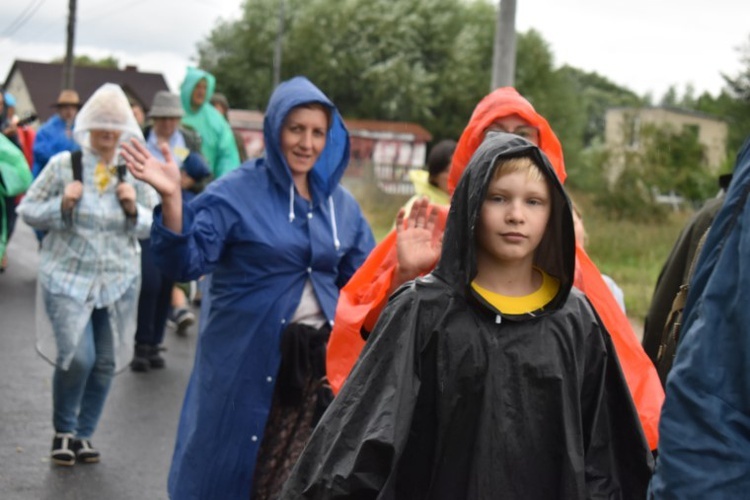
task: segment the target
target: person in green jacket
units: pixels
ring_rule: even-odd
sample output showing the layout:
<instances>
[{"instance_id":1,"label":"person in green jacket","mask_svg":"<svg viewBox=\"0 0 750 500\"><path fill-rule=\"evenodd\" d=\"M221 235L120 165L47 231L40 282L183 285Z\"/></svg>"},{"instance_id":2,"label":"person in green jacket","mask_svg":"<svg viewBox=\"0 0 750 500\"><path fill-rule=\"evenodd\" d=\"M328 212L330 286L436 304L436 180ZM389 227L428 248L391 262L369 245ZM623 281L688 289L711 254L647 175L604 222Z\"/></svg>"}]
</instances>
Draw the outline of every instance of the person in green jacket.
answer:
<instances>
[{"instance_id":1,"label":"person in green jacket","mask_svg":"<svg viewBox=\"0 0 750 500\"><path fill-rule=\"evenodd\" d=\"M189 67L185 78L181 86L181 100L185 113L182 122L199 133L202 140L202 153L211 168L214 178L218 178L241 165L234 136L230 126L224 118L209 102L215 90L215 77L206 71L195 68Z\"/></svg>"}]
</instances>

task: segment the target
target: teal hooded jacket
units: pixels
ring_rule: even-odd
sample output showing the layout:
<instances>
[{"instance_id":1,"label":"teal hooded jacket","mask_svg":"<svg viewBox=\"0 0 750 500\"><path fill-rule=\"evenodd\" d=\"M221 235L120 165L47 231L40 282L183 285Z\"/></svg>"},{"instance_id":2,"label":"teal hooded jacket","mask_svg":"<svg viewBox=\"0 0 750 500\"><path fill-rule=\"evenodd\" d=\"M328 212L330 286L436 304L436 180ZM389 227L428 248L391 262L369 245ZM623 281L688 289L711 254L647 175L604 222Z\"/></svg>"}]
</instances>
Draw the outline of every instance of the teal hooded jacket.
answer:
<instances>
[{"instance_id":1,"label":"teal hooded jacket","mask_svg":"<svg viewBox=\"0 0 750 500\"><path fill-rule=\"evenodd\" d=\"M239 166L240 160L236 142L230 125L222 115L210 104L210 100L215 90L215 77L206 71L195 68L189 67L185 78L181 86L181 100L185 113L182 122L198 132L202 140L202 154L210 165L214 178L218 178ZM207 80L207 89L205 101L197 110L192 109L191 98L194 89L200 80Z\"/></svg>"}]
</instances>

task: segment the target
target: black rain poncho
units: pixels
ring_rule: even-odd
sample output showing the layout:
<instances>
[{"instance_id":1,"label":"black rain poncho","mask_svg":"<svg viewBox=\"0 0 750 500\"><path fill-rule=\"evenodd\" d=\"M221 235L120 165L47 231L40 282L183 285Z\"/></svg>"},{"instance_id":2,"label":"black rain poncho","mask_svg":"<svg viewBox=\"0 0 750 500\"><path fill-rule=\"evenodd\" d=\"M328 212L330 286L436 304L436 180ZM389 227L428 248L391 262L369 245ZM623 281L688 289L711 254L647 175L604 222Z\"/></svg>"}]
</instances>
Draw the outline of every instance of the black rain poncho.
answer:
<instances>
[{"instance_id":1,"label":"black rain poncho","mask_svg":"<svg viewBox=\"0 0 750 500\"><path fill-rule=\"evenodd\" d=\"M645 498L652 460L609 336L583 295L572 287L574 267L574 235L568 200L547 159L536 147L516 136L501 134L486 140L475 154L453 196L440 262L432 274L405 285L392 297L351 375L315 431L281 494L283 499L524 499ZM561 281L559 293L543 312L509 317L489 305L469 288L476 273L474 234L480 210L497 158L528 154L543 168L552 189L552 213L546 234L537 252L536 264Z\"/></svg>"}]
</instances>

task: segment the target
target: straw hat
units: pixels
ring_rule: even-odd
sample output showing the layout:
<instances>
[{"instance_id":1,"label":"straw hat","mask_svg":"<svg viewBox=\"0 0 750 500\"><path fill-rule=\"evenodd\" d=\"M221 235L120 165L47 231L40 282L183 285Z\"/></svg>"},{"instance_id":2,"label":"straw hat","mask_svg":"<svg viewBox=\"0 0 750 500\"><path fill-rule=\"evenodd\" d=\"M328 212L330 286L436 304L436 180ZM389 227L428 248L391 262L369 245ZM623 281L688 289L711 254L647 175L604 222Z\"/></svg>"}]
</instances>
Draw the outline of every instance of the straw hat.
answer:
<instances>
[{"instance_id":1,"label":"straw hat","mask_svg":"<svg viewBox=\"0 0 750 500\"><path fill-rule=\"evenodd\" d=\"M60 92L58 97L57 102L52 105L53 107L70 106L75 106L80 109L82 107L78 93L74 90L69 89L65 89Z\"/></svg>"},{"instance_id":2,"label":"straw hat","mask_svg":"<svg viewBox=\"0 0 750 500\"><path fill-rule=\"evenodd\" d=\"M180 98L179 96L168 91L162 90L155 94L148 116L151 118L181 118L184 114Z\"/></svg>"}]
</instances>

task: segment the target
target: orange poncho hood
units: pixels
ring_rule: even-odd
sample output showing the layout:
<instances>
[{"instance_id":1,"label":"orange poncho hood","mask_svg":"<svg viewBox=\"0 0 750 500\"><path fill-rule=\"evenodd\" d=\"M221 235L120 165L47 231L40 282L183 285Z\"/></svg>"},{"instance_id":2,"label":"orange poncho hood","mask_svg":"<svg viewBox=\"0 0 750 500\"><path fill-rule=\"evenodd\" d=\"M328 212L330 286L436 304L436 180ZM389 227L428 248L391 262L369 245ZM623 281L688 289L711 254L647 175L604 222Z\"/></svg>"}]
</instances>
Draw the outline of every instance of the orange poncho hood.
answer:
<instances>
[{"instance_id":1,"label":"orange poncho hood","mask_svg":"<svg viewBox=\"0 0 750 500\"><path fill-rule=\"evenodd\" d=\"M502 87L485 96L476 106L470 119L459 140L453 156L450 170L448 186L452 194L472 156L483 140L486 129L496 121L511 115L516 115L523 119L538 130L540 142L538 146L548 157L561 183L565 183L566 175L561 144L546 119L539 115L528 100L523 97L513 87Z\"/></svg>"}]
</instances>

